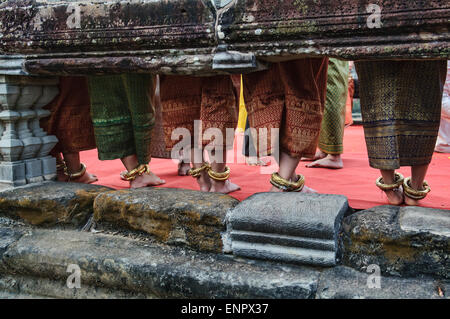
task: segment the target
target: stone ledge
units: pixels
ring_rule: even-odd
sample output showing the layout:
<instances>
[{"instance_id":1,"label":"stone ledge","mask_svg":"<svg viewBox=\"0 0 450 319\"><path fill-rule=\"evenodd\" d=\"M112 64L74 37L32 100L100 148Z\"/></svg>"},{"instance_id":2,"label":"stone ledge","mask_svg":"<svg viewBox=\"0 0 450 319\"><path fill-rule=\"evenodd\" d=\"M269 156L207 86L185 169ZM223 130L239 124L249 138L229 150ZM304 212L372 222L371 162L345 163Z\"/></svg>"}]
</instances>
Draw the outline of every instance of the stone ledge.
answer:
<instances>
[{"instance_id":1,"label":"stone ledge","mask_svg":"<svg viewBox=\"0 0 450 319\"><path fill-rule=\"evenodd\" d=\"M0 242L10 241L0 262L0 298L7 298L261 298L294 299L311 298L418 298L449 298L450 281L436 280L427 277L415 278L380 277L380 289L368 287L369 275L344 266L323 269L304 266L284 265L278 263L247 260L219 254L198 253L182 248L148 243L116 236L73 231L36 229L16 227L22 234L21 238L5 231L6 226L0 225ZM69 264L77 264L81 269L81 289L67 289L66 282L69 275L66 271ZM439 288L443 295L439 295Z\"/></svg>"},{"instance_id":2,"label":"stone ledge","mask_svg":"<svg viewBox=\"0 0 450 319\"><path fill-rule=\"evenodd\" d=\"M28 281L26 294L46 293L48 297L64 297L68 294L77 298L86 297L91 289L117 290L116 295L126 295L131 293L146 297L173 298L313 298L315 295L319 272L309 267L295 267L265 262L235 259L230 256L216 254L198 253L180 248L155 244L149 245L141 242L120 237L72 231L35 229L12 244L4 254L0 262L6 270L1 273L4 279L13 276L16 283L23 286L25 282L23 278L30 278L44 279L44 289L40 290L39 281ZM66 270L69 264L77 264L81 269L81 285L88 290L77 292L65 292L68 274ZM49 289L47 284L50 279L53 283ZM14 289L14 284L9 284L10 289Z\"/></svg>"},{"instance_id":3,"label":"stone ledge","mask_svg":"<svg viewBox=\"0 0 450 319\"><path fill-rule=\"evenodd\" d=\"M23 220L32 225L45 226L63 225L75 227L79 227L83 225L93 213L93 203L96 196L101 193L112 189L103 186L82 184L78 183L44 182L42 183L32 184L0 192L0 214Z\"/></svg>"},{"instance_id":4,"label":"stone ledge","mask_svg":"<svg viewBox=\"0 0 450 319\"><path fill-rule=\"evenodd\" d=\"M223 252L222 236L226 229L225 219L228 212L240 202L230 196L182 189L156 188L141 188L143 189L114 191L101 194L95 199L94 208L96 222L101 224L105 222L144 232L153 236L160 242L171 244L186 245L197 250L206 251Z\"/></svg>"},{"instance_id":5,"label":"stone ledge","mask_svg":"<svg viewBox=\"0 0 450 319\"><path fill-rule=\"evenodd\" d=\"M320 277L316 299L441 299L448 298L448 292L450 292L450 282L438 281L427 278L404 278L380 277L380 288L369 288L368 281L370 273L362 273L350 268L341 266L340 266L323 271ZM444 294L446 291L446 295L440 297L438 287Z\"/></svg>"},{"instance_id":6,"label":"stone ledge","mask_svg":"<svg viewBox=\"0 0 450 319\"><path fill-rule=\"evenodd\" d=\"M335 266L339 260L340 246L338 235L340 231L342 218L349 209L347 198L339 195L311 194L285 193L258 193L241 202L228 216L228 230L233 254L246 257L271 260L292 263L309 264L321 266Z\"/></svg>"},{"instance_id":7,"label":"stone ledge","mask_svg":"<svg viewBox=\"0 0 450 319\"><path fill-rule=\"evenodd\" d=\"M343 264L363 271L371 264L377 264L385 275L412 277L422 274L445 278L450 278L450 211L416 207L381 206L356 213L344 219L343 228L343 234L345 246Z\"/></svg>"},{"instance_id":8,"label":"stone ledge","mask_svg":"<svg viewBox=\"0 0 450 319\"><path fill-rule=\"evenodd\" d=\"M0 299L16 299L57 298L72 299L74 298L81 299L144 299L151 298L151 296L144 294L123 291L119 289L111 289L84 285L79 289L69 289L63 281L57 281L51 278L33 277L16 275L0 274Z\"/></svg>"}]
</instances>

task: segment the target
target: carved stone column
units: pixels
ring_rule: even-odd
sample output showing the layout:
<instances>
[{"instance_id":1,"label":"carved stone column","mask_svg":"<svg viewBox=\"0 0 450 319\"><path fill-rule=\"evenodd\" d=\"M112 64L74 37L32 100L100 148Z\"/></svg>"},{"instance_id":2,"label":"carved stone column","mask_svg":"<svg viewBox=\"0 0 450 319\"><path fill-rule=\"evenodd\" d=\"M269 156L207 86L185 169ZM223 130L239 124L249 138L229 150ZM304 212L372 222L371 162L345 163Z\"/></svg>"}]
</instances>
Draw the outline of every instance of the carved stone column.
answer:
<instances>
[{"instance_id":1,"label":"carved stone column","mask_svg":"<svg viewBox=\"0 0 450 319\"><path fill-rule=\"evenodd\" d=\"M0 169L0 183L4 186L18 186L56 178L56 160L47 155L57 142L56 137L47 135L39 126L39 119L49 115L49 112L43 111L42 107L53 99L58 93L57 78L39 78L26 76L6 75L0 75L0 105L1 109L0 116L0 130L2 134L0 140L0 152L1 156Z\"/></svg>"},{"instance_id":2,"label":"carved stone column","mask_svg":"<svg viewBox=\"0 0 450 319\"><path fill-rule=\"evenodd\" d=\"M56 159L49 155L50 152L59 140L53 135L49 135L39 126L40 119L50 116L51 112L42 108L52 101L56 97L59 92L56 79L51 79L43 86L42 95L35 104L33 108L36 114L36 116L32 122L31 127L33 134L41 139L41 146L38 152L37 157L42 161L43 178L46 180L52 180L56 178Z\"/></svg>"},{"instance_id":3,"label":"carved stone column","mask_svg":"<svg viewBox=\"0 0 450 319\"><path fill-rule=\"evenodd\" d=\"M0 152L2 156L2 161L0 164L0 183L12 186L18 186L26 184L25 173L25 165L23 161L19 161L23 148L23 143L18 137L16 129L16 122L20 117L20 113L15 110L16 103L20 95L20 87L12 83L8 83L8 76L0 76L0 103L2 110L0 113L0 119L4 128L0 141Z\"/></svg>"}]
</instances>

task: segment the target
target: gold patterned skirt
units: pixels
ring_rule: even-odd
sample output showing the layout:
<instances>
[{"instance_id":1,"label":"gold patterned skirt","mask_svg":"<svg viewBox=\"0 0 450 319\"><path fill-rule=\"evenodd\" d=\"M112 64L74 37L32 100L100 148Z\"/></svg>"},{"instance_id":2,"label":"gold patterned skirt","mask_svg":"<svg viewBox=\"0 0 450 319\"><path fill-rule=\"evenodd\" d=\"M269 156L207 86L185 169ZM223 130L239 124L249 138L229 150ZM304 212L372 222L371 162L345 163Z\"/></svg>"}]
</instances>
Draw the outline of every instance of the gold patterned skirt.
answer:
<instances>
[{"instance_id":1,"label":"gold patterned skirt","mask_svg":"<svg viewBox=\"0 0 450 319\"><path fill-rule=\"evenodd\" d=\"M328 58L305 58L279 63L273 63L268 70L246 74L243 75L244 97L246 105L250 127L255 128L257 135L252 135L260 156L273 155L277 148L293 157L314 157L318 143L325 102L327 77ZM279 130L279 135L272 133L272 129Z\"/></svg>"},{"instance_id":2,"label":"gold patterned skirt","mask_svg":"<svg viewBox=\"0 0 450 319\"><path fill-rule=\"evenodd\" d=\"M222 141L215 140L214 145L219 148L229 146L231 147L238 118L238 96L231 77L229 76L193 77L195 76L175 76L165 75L160 77L160 89L162 109L162 114L166 148L169 151L180 141L181 137L172 138L172 133L177 129L187 129L191 136L193 144L195 133L202 137L206 130L210 128L217 128L222 134ZM196 132L195 131L194 120L201 120L201 132ZM202 140L202 147L211 143L211 139L204 137ZM231 133L228 137L231 145L227 145L227 128Z\"/></svg>"},{"instance_id":3,"label":"gold patterned skirt","mask_svg":"<svg viewBox=\"0 0 450 319\"><path fill-rule=\"evenodd\" d=\"M346 106L348 91L349 62L331 58L330 57L328 68L327 90L324 114L321 127L318 148L327 154L343 154L343 138L344 134Z\"/></svg>"},{"instance_id":4,"label":"gold patterned skirt","mask_svg":"<svg viewBox=\"0 0 450 319\"><path fill-rule=\"evenodd\" d=\"M446 74L446 61L436 61L367 61L355 63L359 78L362 116L370 166L374 168L385 170L393 170L403 166L416 166L430 164L439 129L442 97Z\"/></svg>"},{"instance_id":5,"label":"gold patterned skirt","mask_svg":"<svg viewBox=\"0 0 450 319\"><path fill-rule=\"evenodd\" d=\"M60 77L59 86L59 94L55 99L44 108L51 111L51 115L47 118L41 119L41 125L48 134L54 135L58 138L59 142L52 151L53 156L60 152L67 153L75 153L96 148L94 133L90 113L90 104L87 80L85 77L68 76Z\"/></svg>"}]
</instances>

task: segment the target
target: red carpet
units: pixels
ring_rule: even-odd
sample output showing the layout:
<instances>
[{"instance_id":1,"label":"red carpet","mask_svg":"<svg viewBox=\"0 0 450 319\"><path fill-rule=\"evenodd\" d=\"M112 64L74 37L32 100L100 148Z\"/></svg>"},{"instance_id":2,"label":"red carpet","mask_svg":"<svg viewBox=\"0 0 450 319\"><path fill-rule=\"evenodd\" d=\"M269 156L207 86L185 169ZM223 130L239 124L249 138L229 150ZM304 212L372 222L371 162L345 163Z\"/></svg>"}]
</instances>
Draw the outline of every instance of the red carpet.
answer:
<instances>
[{"instance_id":1,"label":"red carpet","mask_svg":"<svg viewBox=\"0 0 450 319\"><path fill-rule=\"evenodd\" d=\"M363 133L362 126L353 126L346 128L344 142L345 151L343 155L344 169L336 170L317 168L306 168L302 161L297 172L306 175L307 185L321 193L340 194L347 196L352 207L356 209L363 209L386 204L384 194L375 186L374 181L379 175L378 171L369 167ZM447 188L450 183L450 154L435 153L427 177L432 190L428 197L422 201L422 206L446 209L450 209L450 196ZM243 189L231 195L241 201L254 193L267 191L270 187L269 178L273 169L268 169L268 174L261 174L261 167L251 167L244 164L229 164L232 171L231 180ZM97 159L97 151L93 150L81 153L82 161L87 165L90 172L96 174L99 178L98 184L118 189L127 188L128 183L119 179L119 174L124 168L119 160L102 162ZM167 182L163 187L182 188L197 190L197 185L194 179L190 177L181 177L177 175L177 164L171 160L163 159L153 159L150 165L151 170ZM399 171L406 176L410 176L409 168L403 168ZM240 151L235 153L241 155L241 144L234 147Z\"/></svg>"}]
</instances>

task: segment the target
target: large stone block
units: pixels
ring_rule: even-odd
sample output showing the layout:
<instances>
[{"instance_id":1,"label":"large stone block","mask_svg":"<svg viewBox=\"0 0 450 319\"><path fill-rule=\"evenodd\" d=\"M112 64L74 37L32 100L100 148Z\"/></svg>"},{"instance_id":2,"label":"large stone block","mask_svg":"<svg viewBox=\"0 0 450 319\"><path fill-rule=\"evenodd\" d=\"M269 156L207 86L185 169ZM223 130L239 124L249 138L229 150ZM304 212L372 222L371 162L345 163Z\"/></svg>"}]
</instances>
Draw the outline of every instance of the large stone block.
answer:
<instances>
[{"instance_id":1,"label":"large stone block","mask_svg":"<svg viewBox=\"0 0 450 319\"><path fill-rule=\"evenodd\" d=\"M93 206L94 198L100 193L111 190L110 188L94 185L90 185L75 183L43 182L44 183L32 184L0 192L0 214L20 218L33 225L53 225L57 224L66 225L70 225L78 227L85 223L89 217L93 212Z\"/></svg>"},{"instance_id":2,"label":"large stone block","mask_svg":"<svg viewBox=\"0 0 450 319\"><path fill-rule=\"evenodd\" d=\"M44 181L42 169L42 163L40 159L27 159L29 160L25 160L24 159L27 184L37 183L42 182Z\"/></svg>"},{"instance_id":3,"label":"large stone block","mask_svg":"<svg viewBox=\"0 0 450 319\"><path fill-rule=\"evenodd\" d=\"M94 206L95 214L95 220L100 223L105 222L124 226L130 229L142 231L152 235L158 240L165 243L188 245L193 248L201 250L221 252L223 248L222 236L226 229L225 220L227 212L237 205L238 201L230 196L189 190L162 188L144 188L135 190L123 190L110 192L102 194L96 198Z\"/></svg>"},{"instance_id":4,"label":"large stone block","mask_svg":"<svg viewBox=\"0 0 450 319\"><path fill-rule=\"evenodd\" d=\"M341 220L349 208L346 197L337 195L286 193L260 193L252 196L240 203L230 214L228 218L229 226L228 228L233 254L253 258L273 260L294 263L310 264L324 266L334 266L339 260L339 240L338 236L341 226Z\"/></svg>"},{"instance_id":5,"label":"large stone block","mask_svg":"<svg viewBox=\"0 0 450 319\"><path fill-rule=\"evenodd\" d=\"M398 276L416 276L420 274L426 274L439 277L450 278L450 211L417 207L405 207L381 206L356 213L346 218L343 224L345 249L343 261L346 265L363 270L372 263L378 265L383 273Z\"/></svg>"},{"instance_id":6,"label":"large stone block","mask_svg":"<svg viewBox=\"0 0 450 319\"><path fill-rule=\"evenodd\" d=\"M25 163L22 161L17 161L13 162L0 162L0 185L7 187L15 187L24 185L27 183L26 178L26 172Z\"/></svg>"}]
</instances>

